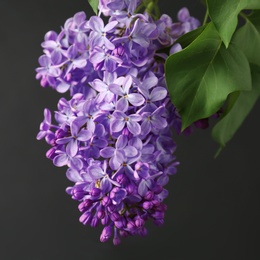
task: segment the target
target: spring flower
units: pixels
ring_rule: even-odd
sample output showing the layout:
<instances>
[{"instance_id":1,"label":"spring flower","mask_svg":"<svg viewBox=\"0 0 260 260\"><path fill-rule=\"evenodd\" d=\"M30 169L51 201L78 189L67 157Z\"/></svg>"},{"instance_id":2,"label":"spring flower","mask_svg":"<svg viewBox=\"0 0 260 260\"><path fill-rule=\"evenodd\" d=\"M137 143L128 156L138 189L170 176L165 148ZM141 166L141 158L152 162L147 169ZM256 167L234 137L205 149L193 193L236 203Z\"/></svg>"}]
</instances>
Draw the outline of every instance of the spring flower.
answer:
<instances>
[{"instance_id":1,"label":"spring flower","mask_svg":"<svg viewBox=\"0 0 260 260\"><path fill-rule=\"evenodd\" d=\"M180 51L182 46L174 45L177 38L188 31L198 27L198 21L190 15L187 9L180 10L177 23L173 23L171 19L164 14L156 22L147 14L136 14L135 10L141 1L100 0L99 5L99 16L91 16L88 21L84 12L79 12L67 20L60 33L51 31L46 34L42 45L44 53L39 59L39 66L36 70L36 78L41 80L42 87L49 86L61 93L68 92L71 98L66 100L63 96L59 101L54 116L56 123L52 124L50 110L44 109L44 119L36 139L45 139L51 147L45 155L58 167L67 167L66 176L73 184L65 190L73 199L79 202L80 222L91 227L104 226L99 241L104 242L112 238L114 245L119 245L122 238L133 235L146 236L148 231L145 226L148 220L152 220L156 225L162 225L167 207L163 200L169 195L165 187L171 175L175 174L179 163L174 154L176 146L172 138L173 126L180 127L180 118L173 104L169 102L169 95L166 87L164 71L164 63L169 53L161 54L157 52L166 47L171 47L173 52ZM109 17L107 25L102 19L101 14Z\"/></svg>"}]
</instances>

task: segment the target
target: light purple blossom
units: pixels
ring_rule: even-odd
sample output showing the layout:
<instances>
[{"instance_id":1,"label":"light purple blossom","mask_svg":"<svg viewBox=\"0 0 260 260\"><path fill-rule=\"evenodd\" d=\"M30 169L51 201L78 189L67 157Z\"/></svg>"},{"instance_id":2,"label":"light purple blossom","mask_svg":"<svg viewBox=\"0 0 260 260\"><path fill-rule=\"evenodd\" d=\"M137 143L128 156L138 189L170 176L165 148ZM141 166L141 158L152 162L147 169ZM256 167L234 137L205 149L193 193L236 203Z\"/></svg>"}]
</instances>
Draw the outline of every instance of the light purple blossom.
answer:
<instances>
[{"instance_id":1,"label":"light purple blossom","mask_svg":"<svg viewBox=\"0 0 260 260\"><path fill-rule=\"evenodd\" d=\"M147 135L151 132L150 131L154 129L155 131L165 128L168 124L165 117L163 117L163 114L165 110L165 107L161 106L158 108L153 112L144 112L142 115L143 121L141 125L142 132L140 133L143 135Z\"/></svg>"},{"instance_id":2,"label":"light purple blossom","mask_svg":"<svg viewBox=\"0 0 260 260\"><path fill-rule=\"evenodd\" d=\"M67 52L67 56L69 64L67 68L65 76L70 72L75 69L78 68L84 68L86 66L87 62L85 55L78 55L78 49L76 45L71 45L73 46L70 46Z\"/></svg>"},{"instance_id":3,"label":"light purple blossom","mask_svg":"<svg viewBox=\"0 0 260 260\"><path fill-rule=\"evenodd\" d=\"M88 141L92 136L92 132L86 129L80 127L82 126L75 121L74 120L71 124L70 128L71 130L71 136L60 138L56 140L56 143L59 144L67 144L67 150L68 150L70 155L73 156L75 156L76 155L79 148L78 144L80 141L83 142Z\"/></svg>"},{"instance_id":4,"label":"light purple blossom","mask_svg":"<svg viewBox=\"0 0 260 260\"><path fill-rule=\"evenodd\" d=\"M120 132L124 129L125 125L129 131L134 135L139 135L141 132L141 127L139 123L138 122L142 120L142 116L138 114L133 114L127 115L124 113L118 110L116 110L113 114L113 118L111 124L111 131L114 132Z\"/></svg>"},{"instance_id":5,"label":"light purple blossom","mask_svg":"<svg viewBox=\"0 0 260 260\"><path fill-rule=\"evenodd\" d=\"M36 140L40 140L50 133L52 132L50 131L51 125L51 113L49 109L45 108L44 111L44 119L42 123L40 125L40 129L39 133L38 133L36 138L38 139Z\"/></svg>"},{"instance_id":6,"label":"light purple blossom","mask_svg":"<svg viewBox=\"0 0 260 260\"><path fill-rule=\"evenodd\" d=\"M110 73L106 71L104 73L104 81L103 81L100 79L96 79L92 82L90 84L92 88L99 92L97 100L98 103L102 102L103 100L109 103L114 99L114 93L110 91L110 84L114 82L114 80L116 77L115 73Z\"/></svg>"},{"instance_id":7,"label":"light purple blossom","mask_svg":"<svg viewBox=\"0 0 260 260\"><path fill-rule=\"evenodd\" d=\"M53 160L53 164L58 167L61 167L67 165L67 166L72 168L73 169L82 169L83 165L83 163L80 157L79 156L75 156L74 151L68 146L67 146L65 151L61 150L58 150L54 153L56 153L56 155Z\"/></svg>"},{"instance_id":8,"label":"light purple blossom","mask_svg":"<svg viewBox=\"0 0 260 260\"><path fill-rule=\"evenodd\" d=\"M122 60L116 56L111 53L111 51L106 51L105 49L98 46L96 46L91 54L89 58L89 60L93 65L95 70L102 70L100 69L110 72L114 72L118 66L122 64Z\"/></svg>"},{"instance_id":9,"label":"light purple blossom","mask_svg":"<svg viewBox=\"0 0 260 260\"><path fill-rule=\"evenodd\" d=\"M100 17L94 16L90 18L89 22L89 26L92 30L91 34L90 35L91 41L90 45L91 45L93 49L95 46L99 46L101 47L105 46L107 49L112 50L115 48L114 44L109 41L107 37L107 33L114 29L118 22L116 21L109 22L105 27L103 21Z\"/></svg>"},{"instance_id":10,"label":"light purple blossom","mask_svg":"<svg viewBox=\"0 0 260 260\"><path fill-rule=\"evenodd\" d=\"M133 83L132 78L132 77L128 75L128 76L124 78L122 77L117 79L114 83L115 84L111 84L109 88L111 92L121 97L117 102L116 107L116 109L121 111L124 112L128 110L129 104L129 103L136 107L138 107L142 105L145 101L144 97L141 94L132 92L131 94L130 89Z\"/></svg>"},{"instance_id":11,"label":"light purple blossom","mask_svg":"<svg viewBox=\"0 0 260 260\"><path fill-rule=\"evenodd\" d=\"M100 151L100 155L105 158L110 158L109 163L110 166L112 170L117 170L121 165L124 161L125 157L135 157L138 153L137 149L133 146L127 145L128 141L127 137L124 135L120 135L117 140L115 144L115 148L113 147L106 147Z\"/></svg>"},{"instance_id":12,"label":"light purple blossom","mask_svg":"<svg viewBox=\"0 0 260 260\"><path fill-rule=\"evenodd\" d=\"M181 119L170 99L166 86L164 68L165 61L170 54L182 50L176 39L185 33L198 27L199 21L191 16L186 8L180 10L177 17L178 21L174 23L170 17L164 14L156 21L146 13L136 13L136 9L142 1L138 0L99 0L99 15L87 18L85 12L79 12L67 20L59 33L49 31L42 42L43 54L39 59L39 66L36 70L36 78L41 80L42 87L49 86L60 93L68 92L70 99L60 98L52 121L51 110L44 109L44 119L40 126L37 140L44 139L51 147L45 155L58 167L67 166L66 176L73 184L65 190L73 199L79 202L78 208L81 213L79 220L82 224L94 227L100 225L104 226L99 241L104 242L111 238L117 246L123 237L135 235L147 236L146 222L151 219L155 225L163 225L166 206L163 201L169 194L165 188L172 174L176 174L178 163L174 154L176 146L172 138L172 126L180 131ZM108 23L103 22L102 15L108 16ZM161 53L162 49L171 49L169 53Z\"/></svg>"},{"instance_id":13,"label":"light purple blossom","mask_svg":"<svg viewBox=\"0 0 260 260\"><path fill-rule=\"evenodd\" d=\"M53 62L53 58L52 56L52 58L46 55L43 55L39 57L39 64L42 66L36 69L36 70L39 75L45 76L58 77L61 73L61 71L59 67L54 65ZM54 53L54 57L56 57L56 54L58 53Z\"/></svg>"},{"instance_id":14,"label":"light purple blossom","mask_svg":"<svg viewBox=\"0 0 260 260\"><path fill-rule=\"evenodd\" d=\"M181 23L182 21L183 33L187 33L188 32L195 29L200 26L200 24L199 20L195 18L190 16L189 10L185 7L178 12L178 19Z\"/></svg>"}]
</instances>

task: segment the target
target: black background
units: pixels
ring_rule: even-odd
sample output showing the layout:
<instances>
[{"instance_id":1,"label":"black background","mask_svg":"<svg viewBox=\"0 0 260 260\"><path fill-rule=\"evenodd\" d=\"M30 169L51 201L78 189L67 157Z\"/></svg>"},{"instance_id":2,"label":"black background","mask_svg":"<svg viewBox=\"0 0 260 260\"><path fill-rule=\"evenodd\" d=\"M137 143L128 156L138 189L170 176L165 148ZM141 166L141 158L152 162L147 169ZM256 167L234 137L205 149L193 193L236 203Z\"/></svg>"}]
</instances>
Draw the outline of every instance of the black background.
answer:
<instances>
[{"instance_id":1,"label":"black background","mask_svg":"<svg viewBox=\"0 0 260 260\"><path fill-rule=\"evenodd\" d=\"M80 215L76 203L65 192L65 188L72 184L65 178L65 168L57 168L45 156L48 145L35 139L39 126L43 118L43 108L48 107L54 111L60 95L49 89L43 89L35 78L35 69L38 65L37 59L43 53L40 45L46 32L50 30L59 30L66 20L77 12L84 10L88 16L93 14L86 0L0 0L0 82L1 86L0 119L1 138L0 205L0 260L23 259L27 260L86 259L96 260L103 259L140 259L183 260L198 259L202 260L219 259L227 260L236 259L260 259L259 244L260 219L259 164L260 131L259 114L260 104L258 103L237 133L218 158L213 159L218 146L210 137L210 129L197 131L190 137L176 136L177 148L176 154L181 164L176 175L172 176L167 188L170 192L166 202L168 206L164 225L160 227L148 224L149 234L146 238L132 237L123 240L121 246L114 247L111 241L104 243L99 242L101 228L84 227L78 220ZM161 12L169 14L174 20L180 7L187 6L193 16L203 20L205 9L199 0L175 1L159 0Z\"/></svg>"}]
</instances>

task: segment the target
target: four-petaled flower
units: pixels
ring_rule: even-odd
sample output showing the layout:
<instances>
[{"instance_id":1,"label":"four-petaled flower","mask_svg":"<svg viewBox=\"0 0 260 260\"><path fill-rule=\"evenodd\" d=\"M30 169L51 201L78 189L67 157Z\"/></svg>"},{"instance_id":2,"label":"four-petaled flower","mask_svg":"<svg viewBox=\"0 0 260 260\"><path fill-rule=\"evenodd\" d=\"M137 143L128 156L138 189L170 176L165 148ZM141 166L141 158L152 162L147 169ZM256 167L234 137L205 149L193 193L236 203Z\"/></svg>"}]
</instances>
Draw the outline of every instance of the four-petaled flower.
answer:
<instances>
[{"instance_id":1,"label":"four-petaled flower","mask_svg":"<svg viewBox=\"0 0 260 260\"><path fill-rule=\"evenodd\" d=\"M83 142L87 141L92 137L92 133L88 129L84 129L78 122L74 121L70 124L71 134L72 135L58 139L56 141L57 144L67 144L66 149L68 154L73 157L74 156L77 154L78 150L78 142Z\"/></svg>"},{"instance_id":2,"label":"four-petaled flower","mask_svg":"<svg viewBox=\"0 0 260 260\"><path fill-rule=\"evenodd\" d=\"M127 109L128 111L129 103L136 107L138 107L142 105L145 101L144 97L141 94L137 93L131 93L130 91L133 83L132 79L133 78L129 75L124 78L125 77L121 77L114 81L114 83L109 86L109 90L115 94L122 97L117 101L116 108L116 109L126 113Z\"/></svg>"},{"instance_id":3,"label":"four-petaled flower","mask_svg":"<svg viewBox=\"0 0 260 260\"><path fill-rule=\"evenodd\" d=\"M116 110L113 114L113 118L111 124L111 131L114 132L121 132L124 128L126 124L127 129L134 135L139 135L141 132L141 127L138 122L142 120L142 116L138 114L133 114L127 115L124 113L118 110Z\"/></svg>"}]
</instances>

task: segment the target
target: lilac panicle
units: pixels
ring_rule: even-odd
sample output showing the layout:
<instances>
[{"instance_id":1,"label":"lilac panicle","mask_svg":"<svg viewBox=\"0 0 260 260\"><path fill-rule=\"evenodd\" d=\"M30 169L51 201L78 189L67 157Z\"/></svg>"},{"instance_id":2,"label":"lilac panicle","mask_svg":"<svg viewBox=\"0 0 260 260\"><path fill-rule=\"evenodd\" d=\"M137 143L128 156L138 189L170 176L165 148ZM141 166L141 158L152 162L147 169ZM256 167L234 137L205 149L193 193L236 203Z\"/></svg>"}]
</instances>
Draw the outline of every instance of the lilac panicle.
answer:
<instances>
[{"instance_id":1,"label":"lilac panicle","mask_svg":"<svg viewBox=\"0 0 260 260\"><path fill-rule=\"evenodd\" d=\"M38 141L44 138L51 147L46 155L58 167L67 167L66 177L74 184L65 190L74 200L79 201L80 223L93 227L104 225L99 241L104 242L111 238L116 246L121 243L121 238L132 235L146 236L147 232L145 225L150 218L156 225L163 225L166 206L163 201L169 194L165 188L170 176L176 173L178 164L174 154L176 146L172 138L173 127L179 132L181 123L179 115L170 100L165 81L164 68L165 61L170 54L182 50L181 46L175 42L178 37L199 26L198 20L190 16L187 8L181 9L178 14L178 21L173 23L171 18L164 14L156 22L146 13L134 13L141 1L137 0L99 0L99 15L87 18L84 12L79 12L67 20L59 33L52 31L46 33L42 45L44 53L39 59L39 66L36 70L36 77L43 87L50 87L61 93L69 92L70 97L67 101L63 96L59 101L53 119L57 123L52 123L51 110L44 109L44 118L37 136ZM171 47L170 53L158 52L167 47ZM102 15L109 17L107 24L102 20ZM198 127L204 127L206 122L198 123Z\"/></svg>"}]
</instances>

